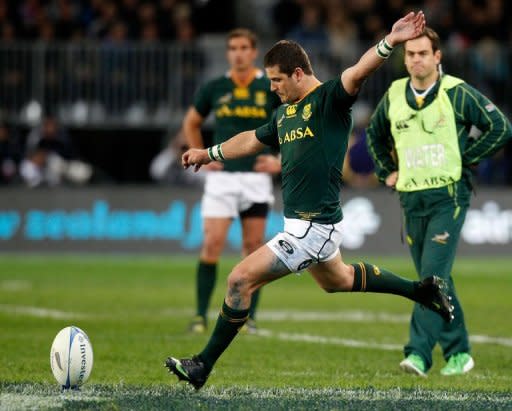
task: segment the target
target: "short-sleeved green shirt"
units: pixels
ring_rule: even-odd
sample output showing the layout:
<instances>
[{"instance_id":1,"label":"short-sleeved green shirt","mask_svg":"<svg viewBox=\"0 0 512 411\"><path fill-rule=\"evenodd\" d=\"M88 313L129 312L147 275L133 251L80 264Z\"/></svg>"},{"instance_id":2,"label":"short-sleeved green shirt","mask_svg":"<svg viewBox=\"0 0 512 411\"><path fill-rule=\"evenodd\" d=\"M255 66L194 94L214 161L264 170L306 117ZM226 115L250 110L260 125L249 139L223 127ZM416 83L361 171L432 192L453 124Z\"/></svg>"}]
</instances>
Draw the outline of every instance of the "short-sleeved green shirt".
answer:
<instances>
[{"instance_id":1,"label":"short-sleeved green shirt","mask_svg":"<svg viewBox=\"0 0 512 411\"><path fill-rule=\"evenodd\" d=\"M237 85L228 74L210 81L201 88L195 97L194 106L200 115L206 118L210 112L214 112L215 120L213 139L213 144L220 144L242 131L253 130L269 121L272 111L281 104L279 98L270 89L270 82L259 69L254 79L245 87ZM224 171L253 171L255 156L233 160L229 160L224 163Z\"/></svg>"},{"instance_id":2,"label":"short-sleeved green shirt","mask_svg":"<svg viewBox=\"0 0 512 411\"><path fill-rule=\"evenodd\" d=\"M282 182L284 213L287 218L296 218L325 224L336 223L342 219L340 200L340 192L343 163L352 126L351 107L357 96L351 96L344 90L339 77L322 84L313 90L297 103L281 105L274 113L271 121L256 130L256 137L263 143L280 149L282 160Z\"/></svg>"}]
</instances>

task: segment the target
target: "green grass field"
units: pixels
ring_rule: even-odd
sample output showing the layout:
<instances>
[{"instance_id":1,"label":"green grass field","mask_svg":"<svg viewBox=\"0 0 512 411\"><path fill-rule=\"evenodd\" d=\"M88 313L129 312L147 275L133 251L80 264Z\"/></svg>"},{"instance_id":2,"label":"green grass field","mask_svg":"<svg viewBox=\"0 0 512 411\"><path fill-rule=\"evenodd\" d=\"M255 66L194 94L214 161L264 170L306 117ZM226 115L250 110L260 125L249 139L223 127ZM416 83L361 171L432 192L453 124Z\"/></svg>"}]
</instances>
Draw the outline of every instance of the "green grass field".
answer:
<instances>
[{"instance_id":1,"label":"green grass field","mask_svg":"<svg viewBox=\"0 0 512 411\"><path fill-rule=\"evenodd\" d=\"M208 337L188 335L185 331L193 312L195 259L182 257L42 256L0 255L0 409L75 410L177 409L181 410L200 409L304 409L429 409L433 410L474 409L512 409L512 259L459 259L455 268L458 292L464 306L476 364L475 369L467 375L449 378L440 376L439 371L444 364L440 351L435 351L435 363L426 380L403 374L398 367L408 335L408 320L412 303L399 297L374 294L327 294L321 291L307 274L290 276L268 286L263 290L258 321L259 335L240 335L220 359L206 386L197 393L166 372L163 363L167 355L188 356L202 349ZM94 366L91 377L80 392L61 392L51 373L48 357L52 340L60 329L73 323L88 332L94 351ZM236 259L223 259L217 289L213 298L210 323L214 321L225 290L225 277ZM368 260L414 279L411 263L407 258L378 258Z\"/></svg>"}]
</instances>

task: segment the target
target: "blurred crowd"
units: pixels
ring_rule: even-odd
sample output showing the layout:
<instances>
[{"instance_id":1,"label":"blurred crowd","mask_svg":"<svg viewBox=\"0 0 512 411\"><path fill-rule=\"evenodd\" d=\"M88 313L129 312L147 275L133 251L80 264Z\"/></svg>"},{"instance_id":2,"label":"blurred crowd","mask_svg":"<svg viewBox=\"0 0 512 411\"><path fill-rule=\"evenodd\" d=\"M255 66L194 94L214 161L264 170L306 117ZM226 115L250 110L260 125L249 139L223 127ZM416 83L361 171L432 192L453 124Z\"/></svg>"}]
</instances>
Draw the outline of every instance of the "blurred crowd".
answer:
<instances>
[{"instance_id":1,"label":"blurred crowd","mask_svg":"<svg viewBox=\"0 0 512 411\"><path fill-rule=\"evenodd\" d=\"M240 15L252 10L250 6L257 7L262 4L265 12L251 15L252 20L271 19L273 33L260 33L280 37L296 37L305 45L310 44L319 47L332 47L331 52L349 47L351 43L369 43L381 38L395 20L409 10L423 9L430 25L435 27L446 45L456 47L468 47L487 40L511 44L511 4L504 0L290 0L280 0L260 2L256 0L145 0L0 0L0 32L2 41L14 39L77 41L86 39L106 41L119 38L130 40L155 41L187 40L190 35L197 33L225 32L237 25Z\"/></svg>"},{"instance_id":2,"label":"blurred crowd","mask_svg":"<svg viewBox=\"0 0 512 411\"><path fill-rule=\"evenodd\" d=\"M441 35L444 51L464 52L469 56L473 77L466 79L490 97L508 113L511 106L510 92L503 87L510 75L511 53L505 52L512 44L512 3L500 0L268 0L0 0L0 47L16 42L59 43L97 43L107 47L108 54L97 54L105 70L97 71L106 78L95 79L93 67L78 53L64 70L60 67L61 55L50 56L46 61L54 63L46 67L45 86L54 84L44 95L53 99L62 92L58 85L72 76L80 76L80 86L87 85L98 92L123 95L129 89L133 94L120 99L129 102L145 100L144 104L157 106L160 101L171 98L162 84L177 88L170 74L175 68L166 57L154 60L158 54L152 53L154 71L142 66L135 77L121 71L117 67L130 67L130 55L111 54L121 43L153 45L163 43L186 46L182 48L179 84L181 92L177 104L184 108L190 103L195 90L202 80L208 52L195 46L197 39L206 38L213 33L221 37L232 28L243 25L256 30L263 41L272 42L282 37L296 40L308 50L339 67L353 61L368 45L381 39L395 20L410 10L423 9L430 25ZM81 157L73 145L73 135L65 128L64 111L48 110L49 102L43 100L38 121L22 129L2 118L2 104L10 105L19 88L23 76L30 78L30 73L20 73L21 62L5 48L0 67L0 183L21 182L32 188L43 185L82 184L94 180L94 166ZM347 184L359 187L374 186L373 166L366 150L364 129L373 108L363 100L356 110L356 121L344 172ZM507 147L492 159L480 164L477 178L484 184L512 184L512 147ZM176 154L163 158L160 152L159 161L148 166L148 175L157 180L176 183L190 181L186 178L169 178L169 170L180 171L175 165ZM183 146L179 131L171 131L171 137L178 136L163 152L181 150ZM455 57L451 74L464 76L458 72ZM66 85L71 91L75 85L70 79ZM129 118L136 119L137 112L132 109Z\"/></svg>"},{"instance_id":3,"label":"blurred crowd","mask_svg":"<svg viewBox=\"0 0 512 411\"><path fill-rule=\"evenodd\" d=\"M84 40L117 41L123 40L158 41L186 41L195 33L196 27L216 30L231 25L233 18L227 9L225 13L218 13L219 19L212 23L208 15L211 8L201 2L177 0L162 0L156 1L138 0L0 0L0 16L1 38L5 41L15 39L49 41L80 41Z\"/></svg>"}]
</instances>

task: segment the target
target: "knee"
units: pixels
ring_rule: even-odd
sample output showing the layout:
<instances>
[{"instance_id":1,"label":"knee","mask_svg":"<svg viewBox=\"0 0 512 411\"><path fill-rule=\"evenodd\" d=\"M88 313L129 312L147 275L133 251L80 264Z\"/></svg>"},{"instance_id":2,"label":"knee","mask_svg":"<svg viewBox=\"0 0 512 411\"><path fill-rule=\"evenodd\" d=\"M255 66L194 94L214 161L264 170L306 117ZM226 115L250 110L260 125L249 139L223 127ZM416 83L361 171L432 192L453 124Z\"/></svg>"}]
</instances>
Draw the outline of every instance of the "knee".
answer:
<instances>
[{"instance_id":1,"label":"knee","mask_svg":"<svg viewBox=\"0 0 512 411\"><path fill-rule=\"evenodd\" d=\"M321 280L320 284L321 288L327 293L331 293L351 291L353 286L353 282L354 272L351 266L344 265L342 269L337 272L335 276L326 277Z\"/></svg>"},{"instance_id":2,"label":"knee","mask_svg":"<svg viewBox=\"0 0 512 411\"><path fill-rule=\"evenodd\" d=\"M238 266L236 266L229 275L227 280L228 292L230 295L235 294L242 296L250 295L251 291L250 286L248 279L248 274L245 270Z\"/></svg>"},{"instance_id":3,"label":"knee","mask_svg":"<svg viewBox=\"0 0 512 411\"><path fill-rule=\"evenodd\" d=\"M202 256L209 260L213 260L218 258L222 252L224 245L225 240L223 236L217 234L213 234L209 233L211 234L206 235L203 243L202 250Z\"/></svg>"},{"instance_id":4,"label":"knee","mask_svg":"<svg viewBox=\"0 0 512 411\"><path fill-rule=\"evenodd\" d=\"M348 287L348 283L344 282L337 282L335 283L331 283L322 285L322 289L326 292L329 293L333 293L349 291L351 290L351 287Z\"/></svg>"}]
</instances>

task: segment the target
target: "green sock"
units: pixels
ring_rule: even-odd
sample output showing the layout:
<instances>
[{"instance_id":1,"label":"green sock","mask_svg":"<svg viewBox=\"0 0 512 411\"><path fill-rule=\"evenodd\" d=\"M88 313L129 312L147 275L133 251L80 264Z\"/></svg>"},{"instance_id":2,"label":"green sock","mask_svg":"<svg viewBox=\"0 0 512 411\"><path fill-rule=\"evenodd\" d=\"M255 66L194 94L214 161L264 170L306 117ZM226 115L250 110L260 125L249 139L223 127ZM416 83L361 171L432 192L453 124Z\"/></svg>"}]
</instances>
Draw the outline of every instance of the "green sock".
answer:
<instances>
[{"instance_id":1,"label":"green sock","mask_svg":"<svg viewBox=\"0 0 512 411\"><path fill-rule=\"evenodd\" d=\"M207 263L200 261L197 268L196 297L197 295L197 315L207 318L207 311L209 306L209 302L215 286L217 274L217 263Z\"/></svg>"},{"instance_id":2,"label":"green sock","mask_svg":"<svg viewBox=\"0 0 512 411\"><path fill-rule=\"evenodd\" d=\"M255 320L255 315L259 299L260 295L260 292L261 288L257 289L252 295L251 304L249 308L249 318Z\"/></svg>"},{"instance_id":3,"label":"green sock","mask_svg":"<svg viewBox=\"0 0 512 411\"><path fill-rule=\"evenodd\" d=\"M246 321L248 316L248 309L240 310L231 308L224 302L218 317L216 325L212 334L206 346L199 355L199 357L204 363L208 371L210 371L215 363L232 341Z\"/></svg>"},{"instance_id":4,"label":"green sock","mask_svg":"<svg viewBox=\"0 0 512 411\"><path fill-rule=\"evenodd\" d=\"M370 264L362 262L352 264L355 270L354 281L352 291L357 292L370 292L396 294L414 300L416 290L418 282L403 278L391 272Z\"/></svg>"}]
</instances>

